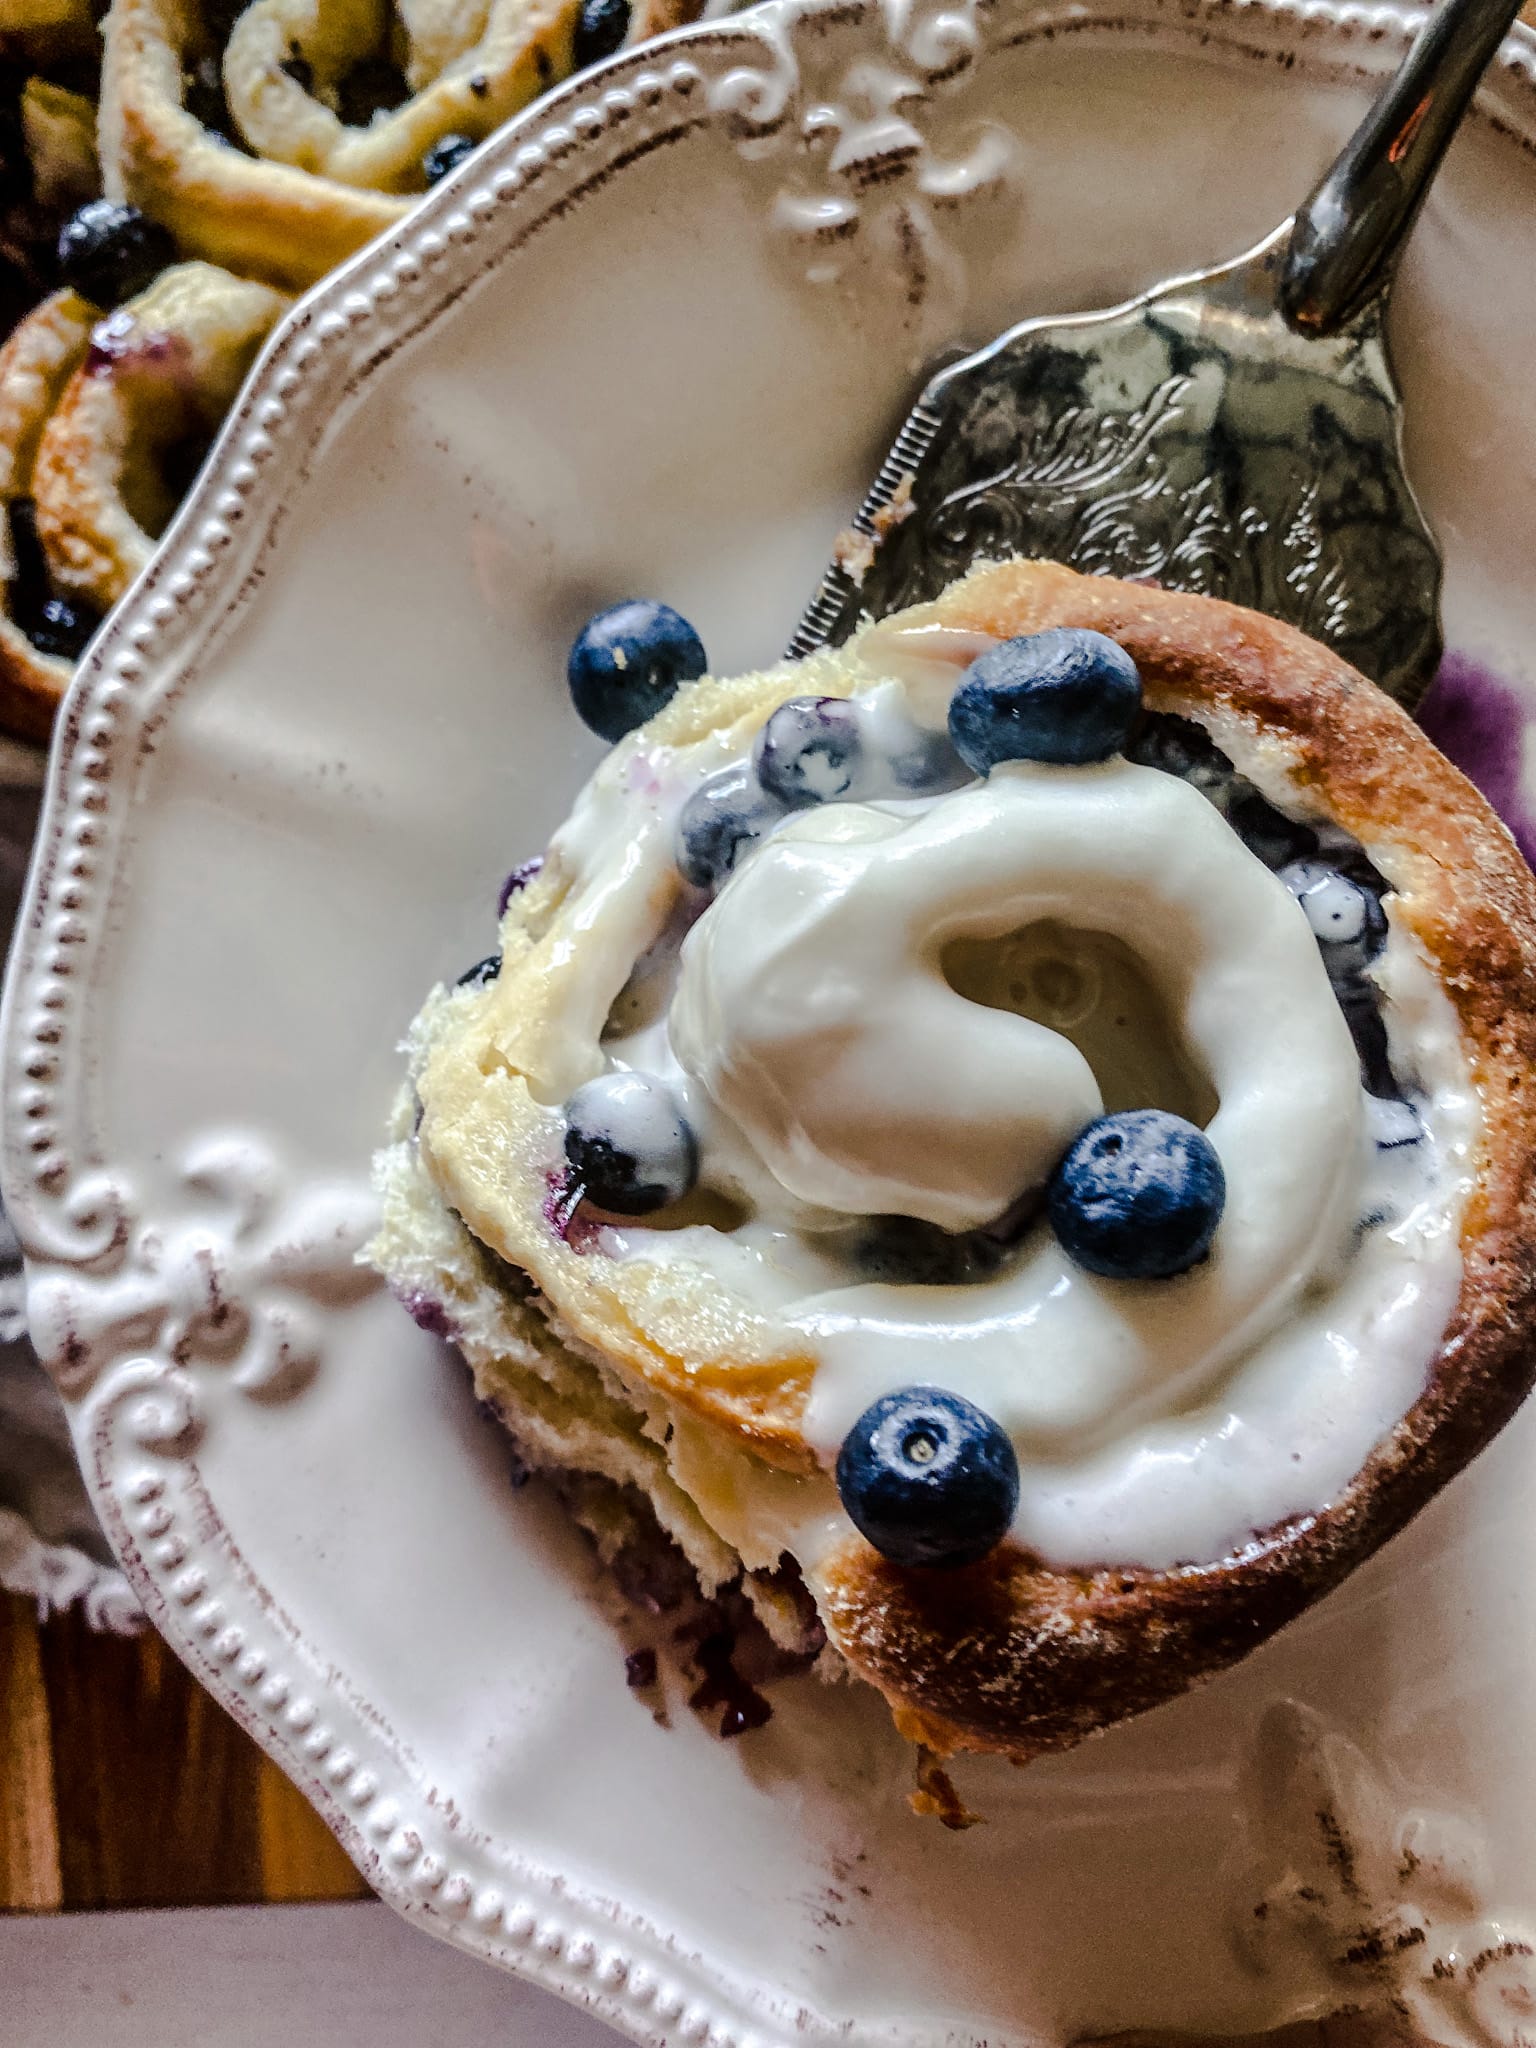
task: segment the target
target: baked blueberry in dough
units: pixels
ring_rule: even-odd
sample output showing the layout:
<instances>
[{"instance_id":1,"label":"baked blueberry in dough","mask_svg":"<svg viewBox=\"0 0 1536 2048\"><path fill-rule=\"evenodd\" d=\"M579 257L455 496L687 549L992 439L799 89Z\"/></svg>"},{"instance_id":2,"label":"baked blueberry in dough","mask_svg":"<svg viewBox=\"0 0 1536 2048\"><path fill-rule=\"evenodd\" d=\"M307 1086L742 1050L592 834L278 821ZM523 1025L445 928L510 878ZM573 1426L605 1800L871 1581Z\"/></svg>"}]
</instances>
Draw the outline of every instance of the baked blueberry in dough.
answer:
<instances>
[{"instance_id":1,"label":"baked blueberry in dough","mask_svg":"<svg viewBox=\"0 0 1536 2048\"><path fill-rule=\"evenodd\" d=\"M148 288L158 274L176 260L175 243L165 230L134 207L99 198L79 209L65 224L58 238L59 280L95 304L111 309Z\"/></svg>"},{"instance_id":2,"label":"baked blueberry in dough","mask_svg":"<svg viewBox=\"0 0 1536 2048\"><path fill-rule=\"evenodd\" d=\"M77 659L143 564L193 477L287 291L308 286L406 216L419 195L459 168L495 129L573 72L695 17L698 0L420 0L398 12L308 0L112 0L0 0L0 245L0 729L45 740ZM630 702L632 725L659 709L659 699Z\"/></svg>"},{"instance_id":3,"label":"baked blueberry in dough","mask_svg":"<svg viewBox=\"0 0 1536 2048\"><path fill-rule=\"evenodd\" d=\"M929 1750L1040 1755L1164 1702L1244 1656L1388 1540L1492 1437L1526 1393L1536 1352L1536 1148L1526 1082L1536 1049L1536 882L1483 800L1386 696L1298 632L1220 602L1013 561L979 570L921 609L866 627L845 648L736 679L684 678L612 749L501 920L500 968L431 994L411 1037L410 1086L379 1168L385 1221L371 1254L409 1304L430 1300L531 1463L641 1490L707 1590L738 1582L782 1642L807 1641L802 1582L829 1647Z\"/></svg>"},{"instance_id":4,"label":"baked blueberry in dough","mask_svg":"<svg viewBox=\"0 0 1536 2048\"><path fill-rule=\"evenodd\" d=\"M0 724L42 738L84 644L140 571L266 336L289 303L281 293L206 263L174 263L121 304L115 303L163 253L163 238L129 209L95 201L65 228L70 268L82 287L58 290L24 319L0 349L0 537Z\"/></svg>"}]
</instances>

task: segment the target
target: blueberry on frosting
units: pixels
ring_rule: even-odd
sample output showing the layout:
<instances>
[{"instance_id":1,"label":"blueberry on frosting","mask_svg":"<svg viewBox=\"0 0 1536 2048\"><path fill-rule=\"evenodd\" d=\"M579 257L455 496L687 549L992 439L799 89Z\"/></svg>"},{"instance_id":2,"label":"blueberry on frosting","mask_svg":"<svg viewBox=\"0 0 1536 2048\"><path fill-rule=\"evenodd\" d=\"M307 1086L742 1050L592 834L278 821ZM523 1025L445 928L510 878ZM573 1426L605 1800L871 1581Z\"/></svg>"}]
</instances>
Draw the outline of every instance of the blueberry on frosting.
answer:
<instances>
[{"instance_id":1,"label":"blueberry on frosting","mask_svg":"<svg viewBox=\"0 0 1536 2048\"><path fill-rule=\"evenodd\" d=\"M708 664L705 650L694 628L671 607L653 600L630 599L595 614L576 637L568 659L567 677L574 708L590 729L609 742L617 742L664 707L682 683L702 677Z\"/></svg>"},{"instance_id":2,"label":"blueberry on frosting","mask_svg":"<svg viewBox=\"0 0 1536 2048\"><path fill-rule=\"evenodd\" d=\"M1055 1171L1047 1190L1047 1214L1058 1239L1074 1263L1101 1277L1163 1279L1182 1273L1206 1257L1225 1203L1225 1177L1217 1153L1202 1131L1181 1117L1153 1108L1099 1117L1081 1133Z\"/></svg>"},{"instance_id":3,"label":"blueberry on frosting","mask_svg":"<svg viewBox=\"0 0 1536 2048\"><path fill-rule=\"evenodd\" d=\"M1021 758L1059 764L1082 764L1104 760L1125 747L1140 709L1141 683L1135 663L1116 642L1092 630L1057 628L1001 642L969 666L950 700L949 729L956 750L975 773L983 776L1000 763Z\"/></svg>"},{"instance_id":4,"label":"blueberry on frosting","mask_svg":"<svg viewBox=\"0 0 1536 2048\"><path fill-rule=\"evenodd\" d=\"M594 1205L621 1215L644 1215L683 1198L697 1181L698 1164L696 1140L671 1090L655 1078L633 1071L602 1075L578 1089L566 1102L564 1151L574 1182Z\"/></svg>"},{"instance_id":5,"label":"blueberry on frosting","mask_svg":"<svg viewBox=\"0 0 1536 2048\"><path fill-rule=\"evenodd\" d=\"M780 705L767 720L754 743L753 764L761 787L789 809L849 796L860 773L864 744L858 708L849 699L834 697L796 697Z\"/></svg>"},{"instance_id":6,"label":"blueberry on frosting","mask_svg":"<svg viewBox=\"0 0 1536 2048\"><path fill-rule=\"evenodd\" d=\"M969 778L970 770L957 753L947 731L929 731L914 727L906 743L886 754L892 795L934 795L947 793L962 786Z\"/></svg>"},{"instance_id":7,"label":"blueberry on frosting","mask_svg":"<svg viewBox=\"0 0 1536 2048\"><path fill-rule=\"evenodd\" d=\"M836 1479L843 1506L856 1527L881 1554L897 1565L949 1568L977 1562L995 1548L1011 1526L1019 1499L1019 1469L1011 1441L996 1421L973 1403L952 1392L919 1385L882 1396L861 1415L844 1440L837 1460Z\"/></svg>"},{"instance_id":8,"label":"blueberry on frosting","mask_svg":"<svg viewBox=\"0 0 1536 2048\"><path fill-rule=\"evenodd\" d=\"M698 888L716 888L726 879L743 851L783 816L782 807L766 795L749 765L740 762L703 781L688 798L680 812L677 837L677 863L685 879Z\"/></svg>"},{"instance_id":9,"label":"blueberry on frosting","mask_svg":"<svg viewBox=\"0 0 1536 2048\"><path fill-rule=\"evenodd\" d=\"M1376 893L1340 870L1319 860L1290 862L1279 875L1301 907L1317 940L1331 979L1336 983L1359 976L1384 947L1387 935L1387 916Z\"/></svg>"}]
</instances>

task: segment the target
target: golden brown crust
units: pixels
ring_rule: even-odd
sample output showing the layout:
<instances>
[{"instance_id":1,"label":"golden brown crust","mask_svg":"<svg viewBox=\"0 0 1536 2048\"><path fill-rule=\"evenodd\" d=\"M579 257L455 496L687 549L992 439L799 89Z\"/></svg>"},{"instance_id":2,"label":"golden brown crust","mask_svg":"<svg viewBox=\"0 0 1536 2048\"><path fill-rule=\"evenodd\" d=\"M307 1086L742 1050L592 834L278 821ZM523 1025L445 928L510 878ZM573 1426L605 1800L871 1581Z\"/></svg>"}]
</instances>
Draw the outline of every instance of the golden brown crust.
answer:
<instances>
[{"instance_id":1,"label":"golden brown crust","mask_svg":"<svg viewBox=\"0 0 1536 2048\"><path fill-rule=\"evenodd\" d=\"M819 1470L799 1427L816 1362L802 1337L700 1273L691 1282L672 1264L639 1258L619 1262L574 1246L552 1221L548 1199L563 1167L558 1102L586 1073L565 1070L573 1050L567 1001L570 980L578 975L585 901L551 862L535 884L512 899L503 922L501 974L437 1038L418 1078L421 1154L445 1200L482 1243L530 1274L566 1337L600 1354L629 1377L643 1399L646 1388L696 1416L780 1470L803 1475ZM805 671L786 664L764 676L706 680L678 696L642 730L645 743L681 748L723 733L747 742L778 702L804 684ZM660 930L682 886L669 857L648 922ZM832 660L825 664L828 689L847 688Z\"/></svg>"},{"instance_id":2,"label":"golden brown crust","mask_svg":"<svg viewBox=\"0 0 1536 2048\"><path fill-rule=\"evenodd\" d=\"M224 77L230 110L247 142L264 158L304 169L349 187L407 193L424 190L423 157L444 135L463 134L479 141L570 70L579 0L493 0L478 16L465 9L420 12L433 31L425 45L406 16L412 44L405 72L415 91L401 106L378 115L365 127L348 126L333 109L327 98L378 33L377 0L344 0L317 11L310 0L253 0L235 24L224 56ZM292 61L297 54L308 68L296 78Z\"/></svg>"},{"instance_id":3,"label":"golden brown crust","mask_svg":"<svg viewBox=\"0 0 1536 2048\"><path fill-rule=\"evenodd\" d=\"M284 294L196 261L173 266L97 329L97 342L62 392L38 442L32 485L39 534L57 583L104 613L118 601L148 560L177 503L180 482L164 475L164 457L210 441L265 338L289 303Z\"/></svg>"},{"instance_id":4,"label":"golden brown crust","mask_svg":"<svg viewBox=\"0 0 1536 2048\"><path fill-rule=\"evenodd\" d=\"M19 111L35 203L52 219L62 219L100 192L100 177L95 144L96 109L92 99L39 77L28 79L21 93Z\"/></svg>"},{"instance_id":5,"label":"golden brown crust","mask_svg":"<svg viewBox=\"0 0 1536 2048\"><path fill-rule=\"evenodd\" d=\"M11 501L30 496L37 449L49 418L87 349L94 310L72 291L59 291L47 299L20 323L0 349L0 585L12 581L8 524ZM38 651L13 619L0 613L0 727L23 738L46 740L54 711L72 674L72 663Z\"/></svg>"},{"instance_id":6,"label":"golden brown crust","mask_svg":"<svg viewBox=\"0 0 1536 2048\"><path fill-rule=\"evenodd\" d=\"M207 45L201 0L114 0L105 28L99 144L107 193L134 203L171 229L182 251L289 290L306 288L402 218L426 184L423 157L450 133L482 139L570 72L578 0L494 0L477 11L453 4L403 6L410 98L362 126L346 124L333 109L337 84L377 44L381 21L373 0L352 0L317 11L309 0L258 0L242 12L222 57L229 112L251 150L232 147L196 119L185 104L186 78ZM698 0L650 0L631 19L630 43L697 16Z\"/></svg>"},{"instance_id":7,"label":"golden brown crust","mask_svg":"<svg viewBox=\"0 0 1536 2048\"><path fill-rule=\"evenodd\" d=\"M50 737L54 714L74 671L71 662L40 652L10 619L0 614L0 730L23 739L46 743Z\"/></svg>"},{"instance_id":8,"label":"golden brown crust","mask_svg":"<svg viewBox=\"0 0 1536 2048\"><path fill-rule=\"evenodd\" d=\"M184 106L184 62L200 36L200 12L191 0L116 0L106 22L99 143L107 194L132 201L169 228L183 251L291 290L308 286L402 217L410 201L394 195L351 189L283 164L267 163L231 147L202 126Z\"/></svg>"},{"instance_id":9,"label":"golden brown crust","mask_svg":"<svg viewBox=\"0 0 1536 2048\"><path fill-rule=\"evenodd\" d=\"M175 265L103 323L97 310L72 291L56 293L23 321L0 351L0 533L0 584L14 579L6 521L12 500L32 499L38 536L54 589L85 600L103 615L120 598L153 551L154 537L174 509L176 490L162 472L162 457L212 436L262 341L288 303L281 294L206 264ZM0 726L23 737L47 739L53 714L73 672L73 662L38 651L15 618L0 616Z\"/></svg>"},{"instance_id":10,"label":"golden brown crust","mask_svg":"<svg viewBox=\"0 0 1536 2048\"><path fill-rule=\"evenodd\" d=\"M1237 1661L1341 1580L1400 1529L1490 1440L1524 1398L1536 1370L1536 1104L1536 880L1490 807L1396 704L1322 647L1274 620L1213 600L1078 575L1054 565L1009 563L972 575L932 608L941 622L1008 637L1059 625L1097 628L1121 643L1137 660L1151 707L1193 713L1217 709L1284 741L1316 803L1365 844L1398 893L1397 909L1425 945L1456 1008L1480 1093L1483 1123L1475 1190L1463 1222L1464 1274L1457 1308L1420 1398L1331 1507L1268 1530L1239 1556L1162 1571L1133 1567L1066 1573L1007 1550L966 1571L938 1574L901 1570L854 1538L822 1570L817 1594L832 1637L852 1665L890 1698L904 1731L936 1751L993 1750L1024 1758L1059 1748L1169 1699Z\"/></svg>"}]
</instances>

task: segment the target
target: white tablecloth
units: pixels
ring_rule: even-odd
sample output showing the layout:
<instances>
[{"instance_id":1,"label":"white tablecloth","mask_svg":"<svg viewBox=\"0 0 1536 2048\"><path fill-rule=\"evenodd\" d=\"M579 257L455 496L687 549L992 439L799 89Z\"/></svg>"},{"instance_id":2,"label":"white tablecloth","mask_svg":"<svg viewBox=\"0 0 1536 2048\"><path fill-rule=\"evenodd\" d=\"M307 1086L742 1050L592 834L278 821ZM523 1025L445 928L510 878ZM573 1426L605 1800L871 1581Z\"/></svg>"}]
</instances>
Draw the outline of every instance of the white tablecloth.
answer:
<instances>
[{"instance_id":1,"label":"white tablecloth","mask_svg":"<svg viewBox=\"0 0 1536 2048\"><path fill-rule=\"evenodd\" d=\"M0 1918L0 2040L6 2048L617 2048L617 2036L585 2015L413 1929L381 1904L322 1905Z\"/></svg>"}]
</instances>

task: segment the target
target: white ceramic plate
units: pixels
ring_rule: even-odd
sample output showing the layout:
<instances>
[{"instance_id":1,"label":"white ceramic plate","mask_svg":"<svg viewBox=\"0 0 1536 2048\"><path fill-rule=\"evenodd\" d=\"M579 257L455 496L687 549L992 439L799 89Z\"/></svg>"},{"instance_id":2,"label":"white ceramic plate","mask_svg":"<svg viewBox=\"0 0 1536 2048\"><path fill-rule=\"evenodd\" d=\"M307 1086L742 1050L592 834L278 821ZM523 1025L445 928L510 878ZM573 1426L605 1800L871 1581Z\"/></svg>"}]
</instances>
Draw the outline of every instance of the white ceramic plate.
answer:
<instances>
[{"instance_id":1,"label":"white ceramic plate","mask_svg":"<svg viewBox=\"0 0 1536 2048\"><path fill-rule=\"evenodd\" d=\"M905 1810L907 1759L870 1694L800 1684L764 1733L723 1745L683 1710L663 1730L632 1696L577 1545L537 1500L507 1487L502 1449L440 1353L349 1261L368 1220L367 1167L398 1074L394 1043L428 985L487 951L501 874L540 845L596 751L567 709L561 677L569 633L594 603L631 590L665 595L696 620L720 666L755 665L780 647L933 347L1033 312L1089 306L1249 244L1301 194L1405 43L1408 16L1314 4L1015 0L931 7L782 3L628 58L549 100L288 320L157 562L100 639L68 704L32 896L8 990L6 1199L30 1254L36 1337L64 1389L103 1520L144 1603L191 1666L307 1791L383 1895L440 1934L572 1995L643 2041L1023 2044L1142 2024L1238 2029L1399 1994L1438 2039L1510 2040L1533 1985L1518 1925L1536 1906L1536 1787L1529 1704L1536 1682L1526 1419L1344 1592L1208 1691L1028 1773L968 1766L963 1788L992 1825L950 1837ZM1451 645L1530 674L1536 420L1536 44L1509 45L1418 231L1397 306L1412 466L1448 552Z\"/></svg>"}]
</instances>

